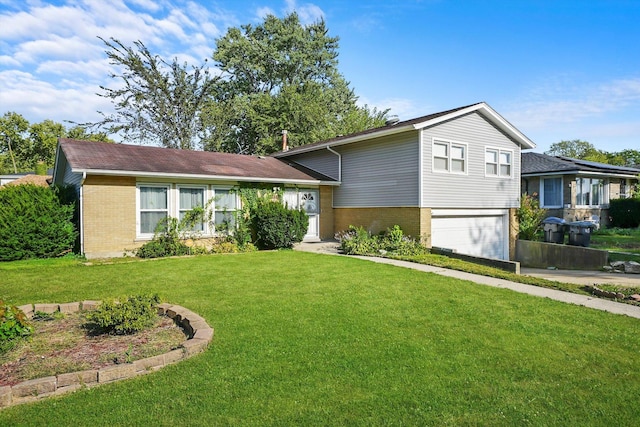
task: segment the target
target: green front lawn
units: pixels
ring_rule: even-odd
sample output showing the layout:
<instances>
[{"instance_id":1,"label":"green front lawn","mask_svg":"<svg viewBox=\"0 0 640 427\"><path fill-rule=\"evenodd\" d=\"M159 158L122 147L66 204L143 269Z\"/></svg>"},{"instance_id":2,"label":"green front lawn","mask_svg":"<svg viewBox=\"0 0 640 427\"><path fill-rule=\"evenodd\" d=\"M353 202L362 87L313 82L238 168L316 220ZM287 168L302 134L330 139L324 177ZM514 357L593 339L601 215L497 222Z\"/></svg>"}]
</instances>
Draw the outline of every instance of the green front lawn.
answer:
<instances>
[{"instance_id":1,"label":"green front lawn","mask_svg":"<svg viewBox=\"0 0 640 427\"><path fill-rule=\"evenodd\" d=\"M149 375L31 404L0 410L0 425L385 425L636 425L640 419L640 390L640 320L412 270L345 257L286 251L210 256L88 266L70 260L0 263L0 298L18 305L33 302L66 302L156 291L166 300L186 307L205 317L217 334L207 352Z\"/></svg>"},{"instance_id":2,"label":"green front lawn","mask_svg":"<svg viewBox=\"0 0 640 427\"><path fill-rule=\"evenodd\" d=\"M634 229L625 229L613 228L611 229L602 229L594 232L590 238L590 247L597 249L610 251L610 261L621 261L628 260L640 262L640 228Z\"/></svg>"}]
</instances>

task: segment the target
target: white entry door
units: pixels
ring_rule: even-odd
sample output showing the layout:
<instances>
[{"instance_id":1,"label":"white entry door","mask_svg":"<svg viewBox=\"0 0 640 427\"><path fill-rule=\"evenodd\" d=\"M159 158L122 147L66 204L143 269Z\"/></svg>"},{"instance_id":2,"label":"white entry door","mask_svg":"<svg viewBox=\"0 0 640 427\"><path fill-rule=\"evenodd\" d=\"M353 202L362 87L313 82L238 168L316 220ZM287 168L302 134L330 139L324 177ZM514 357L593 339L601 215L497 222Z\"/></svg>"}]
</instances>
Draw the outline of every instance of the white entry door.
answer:
<instances>
[{"instance_id":1,"label":"white entry door","mask_svg":"<svg viewBox=\"0 0 640 427\"><path fill-rule=\"evenodd\" d=\"M320 212L319 199L319 191L315 189L299 189L297 190L286 190L284 196L285 203L292 209L303 208L308 216L309 220L309 224L307 232L303 239L306 241L310 241L319 240L319 216Z\"/></svg>"}]
</instances>

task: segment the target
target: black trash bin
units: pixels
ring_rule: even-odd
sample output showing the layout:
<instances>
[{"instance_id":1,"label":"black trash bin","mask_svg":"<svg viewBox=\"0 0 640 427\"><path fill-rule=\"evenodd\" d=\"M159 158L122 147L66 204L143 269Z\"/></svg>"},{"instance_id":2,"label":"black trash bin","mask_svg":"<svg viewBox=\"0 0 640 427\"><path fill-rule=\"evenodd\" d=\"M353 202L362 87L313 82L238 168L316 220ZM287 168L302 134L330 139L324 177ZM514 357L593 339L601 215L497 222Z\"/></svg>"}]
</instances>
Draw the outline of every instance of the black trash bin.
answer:
<instances>
[{"instance_id":1,"label":"black trash bin","mask_svg":"<svg viewBox=\"0 0 640 427\"><path fill-rule=\"evenodd\" d=\"M578 221L574 222L566 223L569 230L569 239L568 244L570 245L588 247L590 243L590 238L592 230L596 225L592 222L588 221Z\"/></svg>"},{"instance_id":2,"label":"black trash bin","mask_svg":"<svg viewBox=\"0 0 640 427\"><path fill-rule=\"evenodd\" d=\"M544 232L544 241L550 243L564 244L565 226L565 220L561 218L555 217L548 217L542 221Z\"/></svg>"}]
</instances>

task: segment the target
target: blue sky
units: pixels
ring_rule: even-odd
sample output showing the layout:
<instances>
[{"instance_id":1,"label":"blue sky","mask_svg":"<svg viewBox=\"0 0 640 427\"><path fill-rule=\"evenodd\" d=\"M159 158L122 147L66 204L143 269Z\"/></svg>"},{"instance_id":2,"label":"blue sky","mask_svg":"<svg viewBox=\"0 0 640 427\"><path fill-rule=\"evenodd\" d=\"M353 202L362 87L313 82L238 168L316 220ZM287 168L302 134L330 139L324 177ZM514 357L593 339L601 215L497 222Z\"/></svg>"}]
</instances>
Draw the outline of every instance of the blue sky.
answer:
<instances>
[{"instance_id":1,"label":"blue sky","mask_svg":"<svg viewBox=\"0 0 640 427\"><path fill-rule=\"evenodd\" d=\"M581 138L604 150L640 149L640 1L587 1L541 0L493 1L467 0L344 1L248 0L208 1L158 0L72 0L50 1L28 0L0 0L0 114L14 110L34 123L48 118L58 121L97 121L97 110L110 111L111 103L95 95L101 85L114 85L108 74L114 70L108 63L100 37L114 37L128 44L140 39L154 53L199 64L213 52L216 40L231 26L260 22L267 13L281 16L295 9L305 23L324 18L332 36L340 36L340 69L364 104L390 110L404 120L484 100L537 144L536 152L543 152L556 141Z\"/></svg>"}]
</instances>

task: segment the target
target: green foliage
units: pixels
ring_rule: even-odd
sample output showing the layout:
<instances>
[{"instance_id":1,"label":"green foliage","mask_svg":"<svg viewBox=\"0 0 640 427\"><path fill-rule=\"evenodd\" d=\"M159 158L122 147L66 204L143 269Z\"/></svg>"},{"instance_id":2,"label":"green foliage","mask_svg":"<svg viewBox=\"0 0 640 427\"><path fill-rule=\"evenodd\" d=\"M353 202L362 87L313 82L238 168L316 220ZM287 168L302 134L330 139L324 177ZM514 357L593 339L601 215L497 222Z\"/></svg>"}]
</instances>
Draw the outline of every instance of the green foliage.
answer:
<instances>
[{"instance_id":1,"label":"green foliage","mask_svg":"<svg viewBox=\"0 0 640 427\"><path fill-rule=\"evenodd\" d=\"M170 148L195 149L201 147L201 141L206 132L201 119L201 110L214 90L217 79L210 76L204 65L191 67L185 63L181 65L175 57L170 63L150 52L141 41L134 42L135 48L126 46L117 39L112 38L108 40L101 39L107 47L106 53L111 63L124 71L120 75L112 73L111 77L122 80L125 84L116 89L101 86L102 92L98 95L108 99L115 105L115 114L102 114L103 118L100 122L81 126L104 128L110 133L121 133L125 140L155 142Z\"/></svg>"},{"instance_id":2,"label":"green foliage","mask_svg":"<svg viewBox=\"0 0 640 427\"><path fill-rule=\"evenodd\" d=\"M517 217L519 224L519 232L518 237L523 240L535 240L537 233L542 229L542 221L546 215L546 210L539 206L539 201L532 195L524 194L521 198L521 206L517 211Z\"/></svg>"},{"instance_id":3,"label":"green foliage","mask_svg":"<svg viewBox=\"0 0 640 427\"><path fill-rule=\"evenodd\" d=\"M279 201L260 201L252 214L252 223L256 238L256 244L261 249L273 249L292 248L294 243L301 242L308 228L308 217L303 210L291 209L285 206Z\"/></svg>"},{"instance_id":4,"label":"green foliage","mask_svg":"<svg viewBox=\"0 0 640 427\"><path fill-rule=\"evenodd\" d=\"M611 227L632 228L636 228L640 226L640 198L634 197L633 198L619 199L614 199L610 200L609 215L611 219Z\"/></svg>"},{"instance_id":5,"label":"green foliage","mask_svg":"<svg viewBox=\"0 0 640 427\"><path fill-rule=\"evenodd\" d=\"M2 300L0 300L0 355L12 348L18 338L28 337L33 332L33 328L30 324L26 315L19 309L15 306L7 304Z\"/></svg>"},{"instance_id":6,"label":"green foliage","mask_svg":"<svg viewBox=\"0 0 640 427\"><path fill-rule=\"evenodd\" d=\"M129 296L121 301L110 300L104 301L100 304L96 310L88 313L86 317L89 322L88 328L96 328L104 333L127 334L132 334L142 330L153 325L155 320L158 316L155 307L160 301L158 294L152 295L137 295Z\"/></svg>"},{"instance_id":7,"label":"green foliage","mask_svg":"<svg viewBox=\"0 0 640 427\"><path fill-rule=\"evenodd\" d=\"M77 234L72 221L74 214L74 205L61 203L60 198L60 190L30 185L4 186L0 191L0 261L7 261L32 258L44 258L64 255L72 250Z\"/></svg>"},{"instance_id":8,"label":"green foliage","mask_svg":"<svg viewBox=\"0 0 640 427\"><path fill-rule=\"evenodd\" d=\"M345 232L336 233L336 239L340 241L340 248L342 252L348 255L385 255L389 254L398 255L411 255L415 256L428 253L428 249L419 242L405 235L401 228L395 224L391 229L387 229L386 232L380 235L373 235L363 227L350 226L349 230Z\"/></svg>"},{"instance_id":9,"label":"green foliage","mask_svg":"<svg viewBox=\"0 0 640 427\"><path fill-rule=\"evenodd\" d=\"M280 150L282 130L287 130L289 143L292 147L348 133L384 125L386 112L356 106L357 98L338 69L338 37L330 37L324 21L302 25L295 11L281 19L269 14L262 23L231 28L219 39L213 57L225 78L220 84L216 97L207 112L211 133L207 149L248 154L273 152Z\"/></svg>"},{"instance_id":10,"label":"green foliage","mask_svg":"<svg viewBox=\"0 0 640 427\"><path fill-rule=\"evenodd\" d=\"M180 231L184 225L179 222L175 217L168 217L158 223L154 236L151 241L146 243L136 250L136 256L143 258L157 258L161 257L186 255L190 253L190 249L183 241L180 235Z\"/></svg>"}]
</instances>

